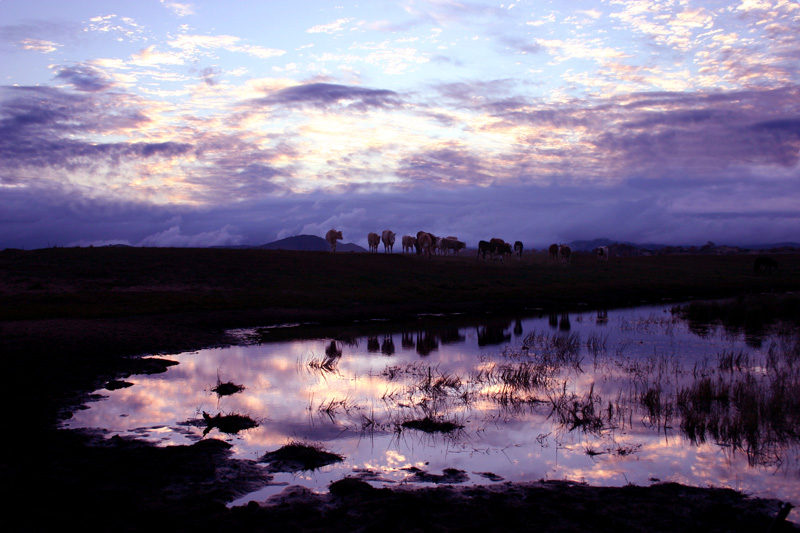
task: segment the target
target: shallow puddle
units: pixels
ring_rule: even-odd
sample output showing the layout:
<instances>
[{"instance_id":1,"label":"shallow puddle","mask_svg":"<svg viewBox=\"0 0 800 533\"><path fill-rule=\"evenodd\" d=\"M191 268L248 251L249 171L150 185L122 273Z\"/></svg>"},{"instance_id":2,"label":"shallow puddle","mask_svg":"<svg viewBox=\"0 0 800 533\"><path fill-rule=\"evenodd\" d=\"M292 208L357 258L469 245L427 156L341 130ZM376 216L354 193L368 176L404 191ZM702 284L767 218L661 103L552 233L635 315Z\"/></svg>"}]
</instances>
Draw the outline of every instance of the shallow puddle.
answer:
<instances>
[{"instance_id":1,"label":"shallow puddle","mask_svg":"<svg viewBox=\"0 0 800 533\"><path fill-rule=\"evenodd\" d=\"M797 357L798 336L762 338L760 345L717 329L700 336L670 313L669 305L609 311L476 320L456 317L425 317L413 323L370 322L345 329L313 329L313 338L291 339L292 335L310 334L306 327L262 329L257 344L179 354L167 358L180 362L163 373L127 377L132 386L100 391L105 398L74 414L64 427L104 429L110 435L129 435L165 445L191 443L203 438L218 438L231 442L236 457L256 460L290 442L307 442L343 456L345 461L308 472L275 475L275 485L233 503L261 499L291 483L321 491L344 476L359 476L376 484L417 483L486 483L564 479L611 486L669 481L698 486L729 487L752 495L800 502L797 428L781 430L782 421L763 420L756 435L741 423L740 404L720 403L721 391L739 395L748 390L768 403L774 379L799 380L790 357ZM247 417L259 425L228 434L207 420L233 415Z\"/></svg>"}]
</instances>

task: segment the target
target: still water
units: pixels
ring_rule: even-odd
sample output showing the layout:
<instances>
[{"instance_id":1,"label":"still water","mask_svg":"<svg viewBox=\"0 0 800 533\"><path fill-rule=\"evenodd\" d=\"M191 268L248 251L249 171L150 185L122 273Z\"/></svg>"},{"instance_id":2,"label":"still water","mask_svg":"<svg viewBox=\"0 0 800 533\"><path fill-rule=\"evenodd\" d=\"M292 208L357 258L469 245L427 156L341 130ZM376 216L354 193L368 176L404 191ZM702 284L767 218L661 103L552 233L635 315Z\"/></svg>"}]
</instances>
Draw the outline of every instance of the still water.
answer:
<instances>
[{"instance_id":1,"label":"still water","mask_svg":"<svg viewBox=\"0 0 800 533\"><path fill-rule=\"evenodd\" d=\"M307 442L344 456L343 462L310 472L275 475L275 485L233 503L265 498L290 482L324 492L332 481L355 475L380 485L419 481L418 470L437 475L455 468L462 483L473 484L561 478L608 486L672 481L695 486L729 487L753 495L800 503L800 468L796 412L784 420L780 414L755 422L742 421L743 415L773 401L776 379L797 392L799 335L773 335L755 341L720 329L692 328L671 313L669 305L619 310L509 318L421 317L413 323L367 322L345 329L289 327L237 332L251 341L246 345L178 354L167 357L179 363L160 375L131 375L128 388L98 391L103 397L65 423L69 428L98 428L111 435L127 435L164 445L193 443L203 438L219 438L232 444L235 457L254 460L290 442ZM258 423L256 427L228 435L203 423L203 414L246 415ZM425 431L404 426L404 422L426 419L449 423L446 431ZM220 382L244 386L239 393L221 396L212 391ZM718 399L753 397L751 405Z\"/></svg>"}]
</instances>

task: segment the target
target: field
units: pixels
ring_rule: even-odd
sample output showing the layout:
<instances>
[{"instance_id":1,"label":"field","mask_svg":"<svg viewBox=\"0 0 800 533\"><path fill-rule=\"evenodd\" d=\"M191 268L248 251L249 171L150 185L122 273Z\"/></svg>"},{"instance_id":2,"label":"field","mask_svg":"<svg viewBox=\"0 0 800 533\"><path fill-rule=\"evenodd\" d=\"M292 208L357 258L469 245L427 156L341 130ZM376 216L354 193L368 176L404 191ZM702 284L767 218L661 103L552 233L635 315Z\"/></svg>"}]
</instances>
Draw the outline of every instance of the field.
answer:
<instances>
[{"instance_id":1,"label":"field","mask_svg":"<svg viewBox=\"0 0 800 533\"><path fill-rule=\"evenodd\" d=\"M23 443L17 445L21 456L3 461L3 477L20 487L16 497L39 500L42 520L78 520L95 512L98 529L139 529L158 519L185 530L205 520L217 521L218 529L273 519L273 523L348 531L347 510L307 495L307 505L316 505L315 522L302 525L289 509L303 502L286 503L284 508L226 511L220 502L258 478L257 472L230 462L213 442L184 449L152 449L134 442L107 441L103 446L89 446L90 436L53 429L59 417L110 379L137 371L142 362L136 355L175 352L234 342L224 331L229 328L311 321L341 326L355 319L389 318L401 320L419 313L523 313L526 309L612 308L647 303L800 290L800 255L775 255L779 269L770 273L753 272L754 255L675 255L613 259L600 265L592 255L575 255L571 266L550 263L544 254L526 254L523 261L477 262L474 255L427 258L394 254L259 251L258 249L55 248L31 251L7 250L0 253L0 347L7 376L5 391L6 427ZM675 513L691 524L719 523L721 531L762 523L775 506L731 512L742 496L711 491L689 497L685 488L664 486L656 499L653 487L617 492L595 490L590 497L582 492L587 487L554 485L544 489L574 496L574 505L560 508L565 531L571 525L588 531L614 528L615 520L634 516L634 522L615 523L634 530L673 530L674 521L659 520L658 515ZM351 488L350 514L392 517L391 509L415 497ZM518 509L516 499L545 498L518 487L504 495L490 491L468 497L497 509ZM440 517L464 515L464 503L452 491L438 491ZM650 514L633 511L636 502L660 502ZM707 506L696 509L690 498ZM503 524L512 530L523 524Z\"/></svg>"}]
</instances>

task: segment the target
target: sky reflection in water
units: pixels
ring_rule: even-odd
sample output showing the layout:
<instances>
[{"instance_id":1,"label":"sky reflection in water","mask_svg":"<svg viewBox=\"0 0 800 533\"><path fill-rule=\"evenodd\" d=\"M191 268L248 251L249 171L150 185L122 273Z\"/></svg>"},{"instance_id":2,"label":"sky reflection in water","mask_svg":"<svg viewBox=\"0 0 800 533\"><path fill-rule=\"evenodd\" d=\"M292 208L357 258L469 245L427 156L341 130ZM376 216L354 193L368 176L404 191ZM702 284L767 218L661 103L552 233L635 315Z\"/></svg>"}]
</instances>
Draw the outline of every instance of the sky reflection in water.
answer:
<instances>
[{"instance_id":1,"label":"sky reflection in water","mask_svg":"<svg viewBox=\"0 0 800 533\"><path fill-rule=\"evenodd\" d=\"M181 363L163 374L130 376L131 387L103 394L106 398L77 413L64 426L102 428L112 434L132 435L165 445L193 443L203 437L202 413L245 414L257 420L260 426L230 436L213 429L206 438L221 438L233 444L236 457L254 460L294 439L320 444L327 450L346 456L344 462L312 472L276 476L276 480L323 490L331 482L348 475L364 475L390 484L409 480L411 466L439 475L446 467L466 471L470 483L493 483L490 473L509 481L568 479L599 485L650 484L654 479L698 486L730 487L750 494L800 503L797 441L783 444L749 464L747 455L728 443L692 443L681 430L681 418L676 405L676 392L707 376L729 380L736 374L720 370L720 354L744 354L755 376L772 343L789 341L767 338L758 348L720 330L700 338L663 306L609 311L606 318L598 312L504 320L494 318L455 325L452 320L411 325L404 330L389 322L368 327L378 335L268 342L168 356ZM429 433L402 427L402 422L427 416L454 422L464 427L451 433ZM221 398L211 391L219 381L245 385L243 392Z\"/></svg>"}]
</instances>

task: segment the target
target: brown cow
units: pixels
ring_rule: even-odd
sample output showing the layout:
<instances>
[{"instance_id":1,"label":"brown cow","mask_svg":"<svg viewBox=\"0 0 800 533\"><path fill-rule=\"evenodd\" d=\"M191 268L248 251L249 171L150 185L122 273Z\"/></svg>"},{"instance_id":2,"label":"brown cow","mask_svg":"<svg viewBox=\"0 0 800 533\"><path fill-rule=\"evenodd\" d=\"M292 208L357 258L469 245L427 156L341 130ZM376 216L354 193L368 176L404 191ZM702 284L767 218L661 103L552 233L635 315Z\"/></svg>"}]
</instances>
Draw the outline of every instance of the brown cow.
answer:
<instances>
[{"instance_id":1,"label":"brown cow","mask_svg":"<svg viewBox=\"0 0 800 533\"><path fill-rule=\"evenodd\" d=\"M332 252L336 252L336 248L337 240L343 239L342 232L334 229L330 229L326 235L326 241L330 244Z\"/></svg>"},{"instance_id":2,"label":"brown cow","mask_svg":"<svg viewBox=\"0 0 800 533\"><path fill-rule=\"evenodd\" d=\"M371 232L368 235L368 244L370 253L377 253L378 249L378 245L380 244L380 237L377 233Z\"/></svg>"},{"instance_id":3,"label":"brown cow","mask_svg":"<svg viewBox=\"0 0 800 533\"><path fill-rule=\"evenodd\" d=\"M406 235L402 237L402 243L403 253L409 252L410 254L416 245L416 238L412 236Z\"/></svg>"},{"instance_id":4,"label":"brown cow","mask_svg":"<svg viewBox=\"0 0 800 533\"><path fill-rule=\"evenodd\" d=\"M425 232L419 232L417 239L418 253L423 253L430 258L432 252L434 240L432 234Z\"/></svg>"}]
</instances>

